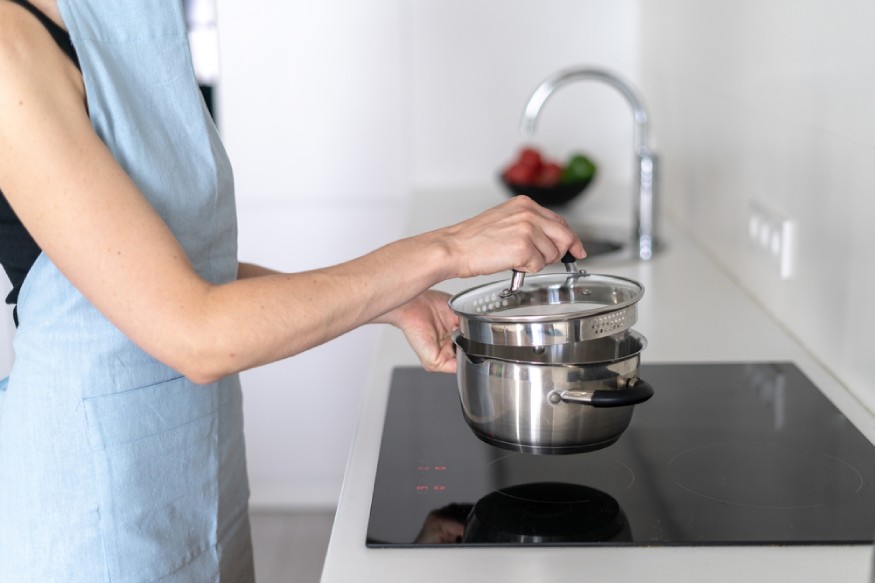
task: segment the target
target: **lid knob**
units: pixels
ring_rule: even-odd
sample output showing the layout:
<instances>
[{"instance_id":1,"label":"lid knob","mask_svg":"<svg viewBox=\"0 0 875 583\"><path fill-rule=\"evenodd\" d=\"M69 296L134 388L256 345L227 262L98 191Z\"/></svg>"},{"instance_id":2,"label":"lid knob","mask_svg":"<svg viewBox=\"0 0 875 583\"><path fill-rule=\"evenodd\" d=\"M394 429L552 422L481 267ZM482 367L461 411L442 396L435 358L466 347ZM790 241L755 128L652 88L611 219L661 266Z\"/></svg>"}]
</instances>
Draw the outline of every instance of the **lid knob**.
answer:
<instances>
[{"instance_id":1,"label":"lid knob","mask_svg":"<svg viewBox=\"0 0 875 583\"><path fill-rule=\"evenodd\" d=\"M513 270L510 287L505 289L498 295L503 298L506 298L512 295L524 284L525 278L525 272ZM566 272L571 273L576 273L579 271L576 263L576 259L568 250L561 259L561 261L565 266Z\"/></svg>"}]
</instances>

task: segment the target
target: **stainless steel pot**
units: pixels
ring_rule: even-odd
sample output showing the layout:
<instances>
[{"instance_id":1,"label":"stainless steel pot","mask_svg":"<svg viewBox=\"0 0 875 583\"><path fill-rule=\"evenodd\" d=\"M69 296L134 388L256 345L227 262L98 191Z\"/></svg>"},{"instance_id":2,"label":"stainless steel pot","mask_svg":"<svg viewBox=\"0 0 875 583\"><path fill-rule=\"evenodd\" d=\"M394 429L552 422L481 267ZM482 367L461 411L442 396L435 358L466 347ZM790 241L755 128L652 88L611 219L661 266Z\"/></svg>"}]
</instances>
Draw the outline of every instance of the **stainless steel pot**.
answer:
<instances>
[{"instance_id":1,"label":"stainless steel pot","mask_svg":"<svg viewBox=\"0 0 875 583\"><path fill-rule=\"evenodd\" d=\"M538 274L525 279L522 273L516 271L509 285L505 282L495 282L473 288L455 295L450 300L450 306L460 319L460 330L463 336L471 341L490 345L513 346L546 346L581 342L611 336L629 329L637 322L637 304L645 292L643 286L635 281L617 276L592 274L577 269L572 256L565 255L567 273Z\"/></svg>"},{"instance_id":2,"label":"stainless steel pot","mask_svg":"<svg viewBox=\"0 0 875 583\"><path fill-rule=\"evenodd\" d=\"M652 386L637 377L641 352L646 346L646 338L632 330L606 340L614 345L609 358L571 364L547 364L514 360L495 353L490 355L476 354L476 350L460 332L454 336L457 354L459 391L464 417L476 435L485 442L511 450L541 454L579 453L603 448L615 442L629 425L635 405L645 401L653 395Z\"/></svg>"}]
</instances>

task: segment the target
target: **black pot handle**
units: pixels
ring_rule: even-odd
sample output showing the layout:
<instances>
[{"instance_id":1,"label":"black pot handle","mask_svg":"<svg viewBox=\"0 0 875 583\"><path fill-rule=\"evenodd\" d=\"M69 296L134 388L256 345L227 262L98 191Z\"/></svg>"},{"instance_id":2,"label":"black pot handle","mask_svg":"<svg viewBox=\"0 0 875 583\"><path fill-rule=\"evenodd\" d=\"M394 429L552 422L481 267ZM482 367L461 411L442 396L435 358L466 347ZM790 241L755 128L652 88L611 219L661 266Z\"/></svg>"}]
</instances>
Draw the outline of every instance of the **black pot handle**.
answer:
<instances>
[{"instance_id":1,"label":"black pot handle","mask_svg":"<svg viewBox=\"0 0 875 583\"><path fill-rule=\"evenodd\" d=\"M584 404L600 408L605 408L627 406L638 404L648 400L653 396L654 391L651 385L638 377L634 377L628 383L625 389L610 390L578 391L573 390L557 391L549 396L550 401L557 405L559 401L568 403Z\"/></svg>"}]
</instances>

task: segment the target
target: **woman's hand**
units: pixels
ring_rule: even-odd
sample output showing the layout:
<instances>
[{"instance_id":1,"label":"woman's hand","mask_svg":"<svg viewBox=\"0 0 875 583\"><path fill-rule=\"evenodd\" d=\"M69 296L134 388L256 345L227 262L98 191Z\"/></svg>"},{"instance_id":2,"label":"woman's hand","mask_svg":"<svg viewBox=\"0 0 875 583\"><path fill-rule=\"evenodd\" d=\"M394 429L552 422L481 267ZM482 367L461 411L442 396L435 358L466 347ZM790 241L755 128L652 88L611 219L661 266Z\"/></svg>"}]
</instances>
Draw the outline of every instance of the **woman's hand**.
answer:
<instances>
[{"instance_id":1,"label":"woman's hand","mask_svg":"<svg viewBox=\"0 0 875 583\"><path fill-rule=\"evenodd\" d=\"M556 262L568 251L577 258L584 258L586 254L581 242L561 216L536 204L528 197L518 196L471 219L426 235L436 237L449 251L455 267L446 277L466 277L490 274L510 268L528 272L540 271L545 265ZM376 320L391 323L402 330L426 370L455 373L457 366L451 334L459 325L459 318L448 306L449 295L430 289Z\"/></svg>"},{"instance_id":2,"label":"woman's hand","mask_svg":"<svg viewBox=\"0 0 875 583\"><path fill-rule=\"evenodd\" d=\"M538 205L527 196L516 196L508 201L468 220L432 233L440 239L450 252L455 268L447 277L466 277L490 274L509 269L527 272L536 272L557 261L568 251L578 259L585 257L586 253L580 240L561 215Z\"/></svg>"},{"instance_id":3,"label":"woman's hand","mask_svg":"<svg viewBox=\"0 0 875 583\"><path fill-rule=\"evenodd\" d=\"M459 318L448 306L449 295L440 291L429 290L382 317L379 321L390 323L401 329L410 345L414 350L426 370L452 373L456 371L456 359L451 334L458 327Z\"/></svg>"}]
</instances>

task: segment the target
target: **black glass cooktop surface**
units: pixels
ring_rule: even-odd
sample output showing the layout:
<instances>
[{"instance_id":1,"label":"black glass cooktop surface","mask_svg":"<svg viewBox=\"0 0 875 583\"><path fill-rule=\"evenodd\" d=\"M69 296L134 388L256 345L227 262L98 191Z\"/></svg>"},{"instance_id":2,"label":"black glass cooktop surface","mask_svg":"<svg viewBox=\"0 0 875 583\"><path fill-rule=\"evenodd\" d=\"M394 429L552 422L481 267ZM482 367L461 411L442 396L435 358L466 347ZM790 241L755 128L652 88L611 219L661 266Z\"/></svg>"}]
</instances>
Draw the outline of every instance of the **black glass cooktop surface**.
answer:
<instances>
[{"instance_id":1,"label":"black glass cooktop surface","mask_svg":"<svg viewBox=\"0 0 875 583\"><path fill-rule=\"evenodd\" d=\"M368 547L407 547L457 545L738 545L871 544L875 528L875 448L823 395L793 363L782 363L643 364L639 374L655 388L655 397L636 407L630 426L615 444L594 452L569 455L536 455L503 450L480 441L466 424L460 406L455 376L408 368L394 369L367 533Z\"/></svg>"}]
</instances>

